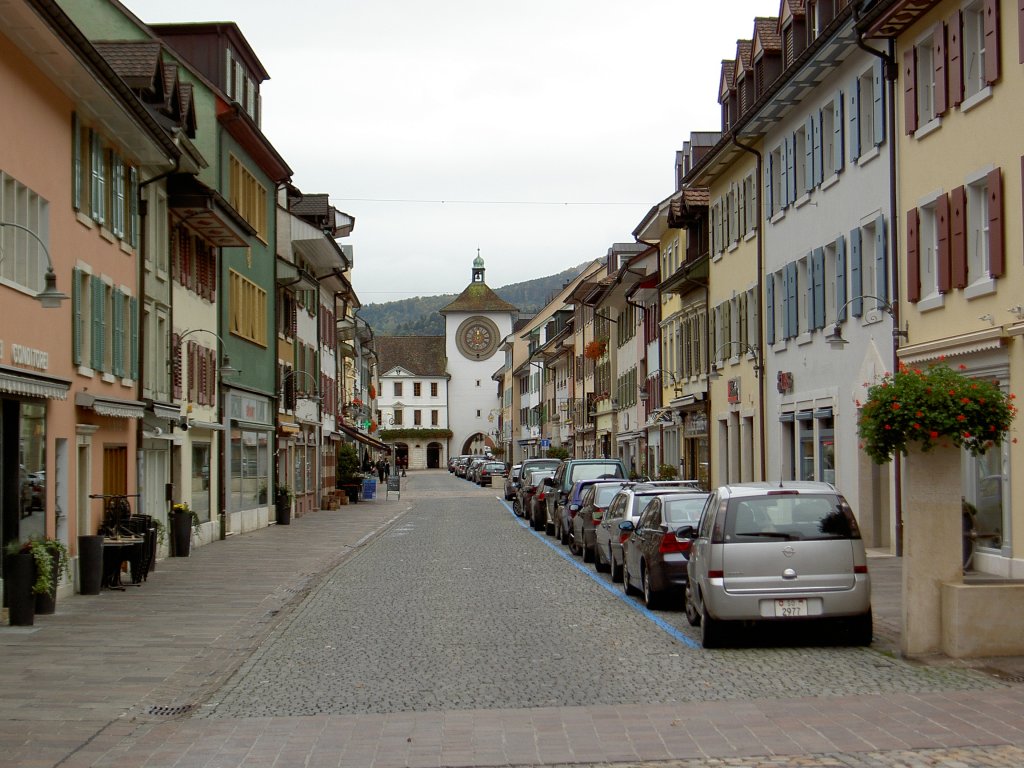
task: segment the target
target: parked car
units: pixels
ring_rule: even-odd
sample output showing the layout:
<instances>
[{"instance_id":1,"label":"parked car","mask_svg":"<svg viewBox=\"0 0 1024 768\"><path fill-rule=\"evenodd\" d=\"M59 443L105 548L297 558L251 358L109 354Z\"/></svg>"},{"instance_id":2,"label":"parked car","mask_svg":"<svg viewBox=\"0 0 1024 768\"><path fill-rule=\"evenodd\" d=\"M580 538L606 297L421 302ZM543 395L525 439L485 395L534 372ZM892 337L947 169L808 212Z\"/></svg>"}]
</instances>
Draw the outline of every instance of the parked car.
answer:
<instances>
[{"instance_id":1,"label":"parked car","mask_svg":"<svg viewBox=\"0 0 1024 768\"><path fill-rule=\"evenodd\" d=\"M595 567L598 571L609 569L613 582L622 581L624 559L623 546L629 537L630 533L619 528L619 524L626 521L635 524L650 501L657 496L675 493L690 487L686 481L682 481L679 485L673 486L671 482L663 482L656 486L643 483L626 483L615 495L604 514L600 523L595 529Z\"/></svg>"},{"instance_id":2,"label":"parked car","mask_svg":"<svg viewBox=\"0 0 1024 768\"><path fill-rule=\"evenodd\" d=\"M486 485L491 486L495 477L504 479L506 472L506 466L503 462L489 461L481 464L476 473L476 483L482 487Z\"/></svg>"},{"instance_id":3,"label":"parked car","mask_svg":"<svg viewBox=\"0 0 1024 768\"><path fill-rule=\"evenodd\" d=\"M518 490L516 499L513 504L513 509L518 516L523 517L531 522L531 527L537 527L532 524L534 520L534 499L539 489L542 489L542 480L553 475L554 469L535 469L525 474Z\"/></svg>"},{"instance_id":4,"label":"parked car","mask_svg":"<svg viewBox=\"0 0 1024 768\"><path fill-rule=\"evenodd\" d=\"M687 577L688 554L693 540L677 532L684 526L696 526L709 493L693 489L652 498L635 524L626 520L619 524L620 530L630 533L624 551L623 587L627 595L635 589L639 590L648 609L658 607L667 593L673 593L678 597L683 598ZM677 604L682 608L683 602L681 598Z\"/></svg>"},{"instance_id":5,"label":"parked car","mask_svg":"<svg viewBox=\"0 0 1024 768\"><path fill-rule=\"evenodd\" d=\"M584 485L579 503L579 509L572 518L572 525L569 544L570 551L575 555L582 555L583 562L594 562L596 528L600 523L610 501L623 486L621 480L594 480L579 482Z\"/></svg>"},{"instance_id":6,"label":"parked car","mask_svg":"<svg viewBox=\"0 0 1024 768\"><path fill-rule=\"evenodd\" d=\"M595 483L608 482L614 483L617 487L621 487L624 481L619 479L603 480L580 480L574 483L567 496L566 503L557 507L557 513L560 517L555 526L560 542L569 547L572 554L577 555L581 554L581 550L576 546L573 540L573 522L582 505L582 495L590 485Z\"/></svg>"},{"instance_id":7,"label":"parked car","mask_svg":"<svg viewBox=\"0 0 1024 768\"><path fill-rule=\"evenodd\" d=\"M465 476L465 479L475 483L478 481L478 474L480 467L481 467L490 460L485 457L478 457L471 460L468 465Z\"/></svg>"},{"instance_id":8,"label":"parked car","mask_svg":"<svg viewBox=\"0 0 1024 768\"><path fill-rule=\"evenodd\" d=\"M514 499L518 483L520 482L521 475L520 472L522 464L517 464L510 467L505 477L504 490L504 498L506 501Z\"/></svg>"},{"instance_id":9,"label":"parked car","mask_svg":"<svg viewBox=\"0 0 1024 768\"><path fill-rule=\"evenodd\" d=\"M872 637L871 585L863 542L852 510L841 494L828 483L787 481L778 483L750 483L722 486L712 492L697 527L684 528L680 533L693 539L689 563L685 607L689 623L700 626L702 645L709 648L725 643L733 627L743 622L801 622L835 618L847 624L853 644L869 645Z\"/></svg>"},{"instance_id":10,"label":"parked car","mask_svg":"<svg viewBox=\"0 0 1024 768\"><path fill-rule=\"evenodd\" d=\"M474 457L469 455L459 455L449 459L448 466L449 473L457 474L458 467Z\"/></svg>"},{"instance_id":11,"label":"parked car","mask_svg":"<svg viewBox=\"0 0 1024 768\"><path fill-rule=\"evenodd\" d=\"M566 459L558 465L554 477L547 481L545 527L546 533L562 538L563 533L560 529L561 521L561 512L559 508L567 503L569 493L576 482L589 479L624 479L628 476L622 461L617 459Z\"/></svg>"}]
</instances>

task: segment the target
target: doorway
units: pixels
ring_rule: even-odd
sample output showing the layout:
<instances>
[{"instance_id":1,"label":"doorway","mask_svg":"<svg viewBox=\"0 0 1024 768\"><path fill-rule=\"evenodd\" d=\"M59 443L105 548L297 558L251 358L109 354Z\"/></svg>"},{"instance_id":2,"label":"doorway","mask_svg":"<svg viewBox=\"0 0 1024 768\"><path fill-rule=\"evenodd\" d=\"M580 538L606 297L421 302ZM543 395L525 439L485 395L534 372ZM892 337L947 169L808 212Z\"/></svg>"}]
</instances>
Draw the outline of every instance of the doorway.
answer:
<instances>
[{"instance_id":1,"label":"doorway","mask_svg":"<svg viewBox=\"0 0 1024 768\"><path fill-rule=\"evenodd\" d=\"M436 442L432 442L427 445L427 469L436 469L441 467L442 446Z\"/></svg>"}]
</instances>

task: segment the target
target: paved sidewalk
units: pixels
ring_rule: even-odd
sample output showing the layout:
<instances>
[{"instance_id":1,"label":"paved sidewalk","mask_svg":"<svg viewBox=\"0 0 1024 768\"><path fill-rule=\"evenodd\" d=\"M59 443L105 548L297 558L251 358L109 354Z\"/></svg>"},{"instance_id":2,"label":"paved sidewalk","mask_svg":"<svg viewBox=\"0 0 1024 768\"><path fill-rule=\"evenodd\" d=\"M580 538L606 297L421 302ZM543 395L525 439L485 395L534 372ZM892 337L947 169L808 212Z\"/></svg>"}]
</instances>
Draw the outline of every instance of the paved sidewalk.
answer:
<instances>
[{"instance_id":1,"label":"paved sidewalk","mask_svg":"<svg viewBox=\"0 0 1024 768\"><path fill-rule=\"evenodd\" d=\"M898 695L652 705L403 713L376 715L204 719L183 717L219 688L281 622L288 619L329 573L384 531L418 501L416 472L403 481L402 500L384 498L305 516L286 526L275 526L196 549L190 558L163 560L141 588L61 599L56 616L38 617L35 628L0 627L0 764L22 766L358 766L438 766L594 764L729 757L728 765L760 765L759 755L803 755L791 765L909 765L895 757L905 750L938 749L965 765L1016 765L1024 751L1024 686L1011 684L993 689ZM899 647L899 559L873 556L870 565L875 582L876 650L885 655ZM831 762L828 754L859 753L865 762ZM1010 671L1015 660L988 660Z\"/></svg>"}]
</instances>

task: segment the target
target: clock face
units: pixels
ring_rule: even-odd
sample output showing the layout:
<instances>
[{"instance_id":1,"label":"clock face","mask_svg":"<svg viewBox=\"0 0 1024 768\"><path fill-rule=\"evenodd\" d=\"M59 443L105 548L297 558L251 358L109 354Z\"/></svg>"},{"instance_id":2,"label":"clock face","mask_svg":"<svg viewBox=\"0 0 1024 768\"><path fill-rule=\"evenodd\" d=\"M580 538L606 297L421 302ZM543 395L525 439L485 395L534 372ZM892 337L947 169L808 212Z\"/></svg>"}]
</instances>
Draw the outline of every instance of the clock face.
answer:
<instances>
[{"instance_id":1,"label":"clock face","mask_svg":"<svg viewBox=\"0 0 1024 768\"><path fill-rule=\"evenodd\" d=\"M463 322L459 327L456 339L458 348L463 355L470 359L485 359L491 357L497 348L499 332L494 323L485 317L471 317Z\"/></svg>"}]
</instances>

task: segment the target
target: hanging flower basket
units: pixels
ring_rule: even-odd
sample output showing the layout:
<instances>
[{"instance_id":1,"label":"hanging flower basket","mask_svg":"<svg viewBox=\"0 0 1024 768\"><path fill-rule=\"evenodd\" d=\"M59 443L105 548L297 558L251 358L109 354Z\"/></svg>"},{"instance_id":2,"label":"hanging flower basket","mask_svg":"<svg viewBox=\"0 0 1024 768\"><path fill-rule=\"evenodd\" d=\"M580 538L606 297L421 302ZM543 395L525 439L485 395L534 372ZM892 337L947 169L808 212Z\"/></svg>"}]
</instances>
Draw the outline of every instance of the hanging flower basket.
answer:
<instances>
[{"instance_id":1,"label":"hanging flower basket","mask_svg":"<svg viewBox=\"0 0 1024 768\"><path fill-rule=\"evenodd\" d=\"M376 399L377 393L375 388L373 385L369 385L368 394L370 400Z\"/></svg>"},{"instance_id":2,"label":"hanging flower basket","mask_svg":"<svg viewBox=\"0 0 1024 768\"><path fill-rule=\"evenodd\" d=\"M370 422L369 431L370 433L374 433L378 430L378 425L376 421L375 420Z\"/></svg>"},{"instance_id":3,"label":"hanging flower basket","mask_svg":"<svg viewBox=\"0 0 1024 768\"><path fill-rule=\"evenodd\" d=\"M607 349L607 341L602 339L598 339L588 343L585 348L584 357L590 360L598 360L604 355Z\"/></svg>"},{"instance_id":4,"label":"hanging flower basket","mask_svg":"<svg viewBox=\"0 0 1024 768\"><path fill-rule=\"evenodd\" d=\"M1017 410L1013 402L1015 395L1003 393L994 382L965 376L966 365L957 372L941 361L925 369L911 368L902 363L895 374L887 373L878 384L871 386L859 417L859 431L864 450L874 462L880 464L888 462L896 452L907 453L908 444L913 443L926 452L947 441L967 449L973 455L979 455L1005 440Z\"/></svg>"}]
</instances>

